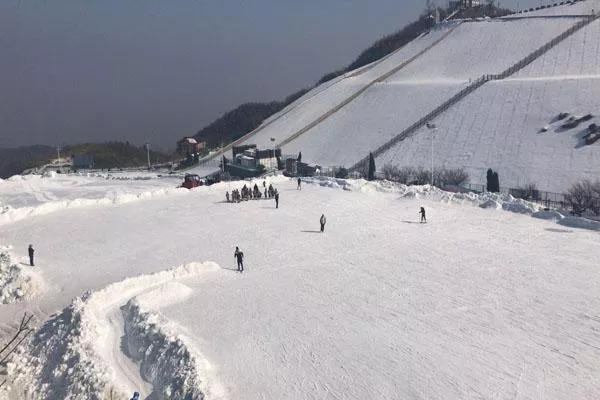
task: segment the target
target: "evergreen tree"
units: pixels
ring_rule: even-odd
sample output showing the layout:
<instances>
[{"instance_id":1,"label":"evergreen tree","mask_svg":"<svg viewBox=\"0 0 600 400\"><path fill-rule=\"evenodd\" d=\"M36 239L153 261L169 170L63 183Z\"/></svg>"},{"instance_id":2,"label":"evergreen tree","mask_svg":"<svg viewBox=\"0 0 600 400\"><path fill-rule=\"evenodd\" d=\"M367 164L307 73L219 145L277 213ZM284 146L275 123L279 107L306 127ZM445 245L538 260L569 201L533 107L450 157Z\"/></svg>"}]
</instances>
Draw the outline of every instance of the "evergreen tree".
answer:
<instances>
[{"instance_id":1,"label":"evergreen tree","mask_svg":"<svg viewBox=\"0 0 600 400\"><path fill-rule=\"evenodd\" d=\"M372 153L372 151L369 155L368 177L368 180L371 181L375 179L375 173L376 169L374 157Z\"/></svg>"},{"instance_id":2,"label":"evergreen tree","mask_svg":"<svg viewBox=\"0 0 600 400\"><path fill-rule=\"evenodd\" d=\"M300 151L297 158L297 162L300 163L302 159L302 154Z\"/></svg>"},{"instance_id":3,"label":"evergreen tree","mask_svg":"<svg viewBox=\"0 0 600 400\"><path fill-rule=\"evenodd\" d=\"M487 171L486 178L486 191L491 192L493 192L493 171L490 167Z\"/></svg>"},{"instance_id":4,"label":"evergreen tree","mask_svg":"<svg viewBox=\"0 0 600 400\"><path fill-rule=\"evenodd\" d=\"M499 193L500 191L499 177L497 172L493 172L493 186L494 192Z\"/></svg>"}]
</instances>

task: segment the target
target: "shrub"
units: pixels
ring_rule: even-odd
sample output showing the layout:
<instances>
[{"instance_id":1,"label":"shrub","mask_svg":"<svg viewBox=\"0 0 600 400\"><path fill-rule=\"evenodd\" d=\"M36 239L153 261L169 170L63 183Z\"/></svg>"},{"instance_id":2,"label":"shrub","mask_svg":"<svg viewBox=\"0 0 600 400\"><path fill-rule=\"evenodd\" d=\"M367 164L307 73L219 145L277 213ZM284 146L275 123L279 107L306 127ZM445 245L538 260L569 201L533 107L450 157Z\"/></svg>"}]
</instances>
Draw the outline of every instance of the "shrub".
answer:
<instances>
[{"instance_id":1,"label":"shrub","mask_svg":"<svg viewBox=\"0 0 600 400\"><path fill-rule=\"evenodd\" d=\"M348 169L344 168L345 167L341 167L335 171L335 178L347 179L348 177L349 172Z\"/></svg>"},{"instance_id":2,"label":"shrub","mask_svg":"<svg viewBox=\"0 0 600 400\"><path fill-rule=\"evenodd\" d=\"M371 181L375 179L375 174L376 168L373 154L371 152L369 155L369 160L367 178L370 182Z\"/></svg>"},{"instance_id":3,"label":"shrub","mask_svg":"<svg viewBox=\"0 0 600 400\"><path fill-rule=\"evenodd\" d=\"M457 168L455 169L443 169L439 171L434 172L434 179L442 185L461 185L469 181L469 177L468 173L461 168Z\"/></svg>"},{"instance_id":4,"label":"shrub","mask_svg":"<svg viewBox=\"0 0 600 400\"><path fill-rule=\"evenodd\" d=\"M571 207L574 214L581 215L586 211L589 210L597 216L600 215L600 181L593 182L587 179L581 181L576 183L569 189L565 195L565 200Z\"/></svg>"},{"instance_id":5,"label":"shrub","mask_svg":"<svg viewBox=\"0 0 600 400\"><path fill-rule=\"evenodd\" d=\"M520 198L524 200L537 200L540 198L538 189L535 183L530 183L521 188L511 189L510 194L516 198Z\"/></svg>"}]
</instances>

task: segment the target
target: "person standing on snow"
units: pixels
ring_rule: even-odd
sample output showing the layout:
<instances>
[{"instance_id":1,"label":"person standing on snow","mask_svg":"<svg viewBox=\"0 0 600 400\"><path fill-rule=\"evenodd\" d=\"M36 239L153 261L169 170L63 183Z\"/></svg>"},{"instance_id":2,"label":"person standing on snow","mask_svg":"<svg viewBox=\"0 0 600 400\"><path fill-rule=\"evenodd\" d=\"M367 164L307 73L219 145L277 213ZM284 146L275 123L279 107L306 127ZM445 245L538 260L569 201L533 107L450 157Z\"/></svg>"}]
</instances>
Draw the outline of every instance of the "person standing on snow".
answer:
<instances>
[{"instance_id":1,"label":"person standing on snow","mask_svg":"<svg viewBox=\"0 0 600 400\"><path fill-rule=\"evenodd\" d=\"M275 193L275 196L276 208L278 208L279 198L279 194L277 190Z\"/></svg>"},{"instance_id":2,"label":"person standing on snow","mask_svg":"<svg viewBox=\"0 0 600 400\"><path fill-rule=\"evenodd\" d=\"M297 190L301 190L301 179L302 178L298 177L297 182Z\"/></svg>"},{"instance_id":3,"label":"person standing on snow","mask_svg":"<svg viewBox=\"0 0 600 400\"><path fill-rule=\"evenodd\" d=\"M238 249L240 248L236 246L236 249L234 253L234 256L237 260L237 267L239 272L243 272L244 271L243 262L244 253Z\"/></svg>"},{"instance_id":4,"label":"person standing on snow","mask_svg":"<svg viewBox=\"0 0 600 400\"><path fill-rule=\"evenodd\" d=\"M420 207L420 209L419 213L421 216L420 222L426 222L426 215L424 207Z\"/></svg>"},{"instance_id":5,"label":"person standing on snow","mask_svg":"<svg viewBox=\"0 0 600 400\"><path fill-rule=\"evenodd\" d=\"M30 266L34 266L34 251L35 251L32 245L30 244L28 248L28 252L30 261Z\"/></svg>"},{"instance_id":6,"label":"person standing on snow","mask_svg":"<svg viewBox=\"0 0 600 400\"><path fill-rule=\"evenodd\" d=\"M326 218L323 213L320 218L320 231L323 232L324 232L324 230L326 222Z\"/></svg>"}]
</instances>

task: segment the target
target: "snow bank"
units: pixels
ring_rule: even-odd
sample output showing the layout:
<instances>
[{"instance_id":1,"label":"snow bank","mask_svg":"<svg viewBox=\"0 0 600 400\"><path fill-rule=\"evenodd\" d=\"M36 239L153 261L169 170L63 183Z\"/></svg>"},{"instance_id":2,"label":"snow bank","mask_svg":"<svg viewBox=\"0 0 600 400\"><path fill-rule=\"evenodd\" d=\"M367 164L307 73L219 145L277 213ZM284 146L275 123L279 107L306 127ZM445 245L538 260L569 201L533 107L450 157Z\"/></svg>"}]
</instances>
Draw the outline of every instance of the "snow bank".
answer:
<instances>
[{"instance_id":1,"label":"snow bank","mask_svg":"<svg viewBox=\"0 0 600 400\"><path fill-rule=\"evenodd\" d=\"M33 267L26 267L12 263L10 255L5 251L0 251L0 303L5 304L13 303L34 298L43 291L44 283L40 275L33 271Z\"/></svg>"},{"instance_id":2,"label":"snow bank","mask_svg":"<svg viewBox=\"0 0 600 400\"><path fill-rule=\"evenodd\" d=\"M211 382L211 376L199 377L198 371L208 372L207 368L196 366L196 359L181 340L157 326L157 320L152 314L141 311L137 301L128 302L135 296L177 280L194 277L220 268L214 262L188 264L167 271L131 278L112 284L97 292L86 294L74 300L71 305L45 323L33 336L28 344L20 348L7 367L9 375L14 377L12 387L18 397L30 399L65 399L69 398L102 399L130 399L131 388L115 383L122 380L121 371L115 371L114 352L120 352L122 332L112 331L116 326L109 316L127 303L125 310L127 330L126 334L129 351L137 349L136 355L142 355L144 375L153 378L155 399L202 399L204 394L220 386ZM133 343L145 345L136 348ZM112 337L116 343L109 342Z\"/></svg>"},{"instance_id":3,"label":"snow bank","mask_svg":"<svg viewBox=\"0 0 600 400\"><path fill-rule=\"evenodd\" d=\"M568 216L556 222L559 224L568 227L586 229L597 231L600 231L600 222L580 217Z\"/></svg>"},{"instance_id":4,"label":"snow bank","mask_svg":"<svg viewBox=\"0 0 600 400\"><path fill-rule=\"evenodd\" d=\"M536 212L532 214L532 217L541 219L558 221L564 218L562 214L555 210L548 210L544 209Z\"/></svg>"},{"instance_id":5,"label":"snow bank","mask_svg":"<svg viewBox=\"0 0 600 400\"><path fill-rule=\"evenodd\" d=\"M0 207L0 225L21 220L33 216L43 215L62 210L92 206L105 206L118 205L159 197L188 193L190 190L183 188L165 188L152 191L148 191L136 194L130 193L119 193L115 195L97 199L88 199L82 198L70 200L53 201L30 207L25 207L15 208L7 205Z\"/></svg>"},{"instance_id":6,"label":"snow bank","mask_svg":"<svg viewBox=\"0 0 600 400\"><path fill-rule=\"evenodd\" d=\"M168 328L171 324L155 312L146 311L141 307L141 303L135 299L127 303L123 310L125 325L125 331L124 344L130 357L140 364L141 376L147 381L152 382L155 399L181 399L190 400L203 399L205 395L210 398L215 395L222 399L223 391L219 384L207 384L201 379L210 375L211 366L200 354L195 354L181 334L181 329L176 327Z\"/></svg>"},{"instance_id":7,"label":"snow bank","mask_svg":"<svg viewBox=\"0 0 600 400\"><path fill-rule=\"evenodd\" d=\"M565 217L559 212L555 210L546 210L540 205L522 199L514 198L511 194L493 193L461 193L447 192L429 185L417 186L409 186L384 180L378 181L369 181L362 179L343 179L327 177L307 177L302 178L304 182L321 186L365 193L375 192L398 193L401 199L412 199L425 198L448 203L463 204L469 204L487 209L503 210L516 213L526 214L539 219L554 220L558 223L565 226L600 231L600 222L578 217Z\"/></svg>"}]
</instances>

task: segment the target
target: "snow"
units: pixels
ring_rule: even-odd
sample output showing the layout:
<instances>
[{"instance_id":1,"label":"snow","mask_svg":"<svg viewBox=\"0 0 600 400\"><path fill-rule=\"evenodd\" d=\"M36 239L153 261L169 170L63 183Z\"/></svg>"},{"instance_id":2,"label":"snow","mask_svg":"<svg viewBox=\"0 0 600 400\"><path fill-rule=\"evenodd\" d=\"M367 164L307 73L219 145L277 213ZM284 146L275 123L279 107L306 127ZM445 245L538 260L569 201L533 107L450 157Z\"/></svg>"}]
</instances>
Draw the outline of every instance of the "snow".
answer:
<instances>
[{"instance_id":1,"label":"snow","mask_svg":"<svg viewBox=\"0 0 600 400\"><path fill-rule=\"evenodd\" d=\"M36 269L24 263L16 264L12 260L8 249L0 249L0 303L5 304L13 303L32 299L41 294L44 289L44 282L42 277Z\"/></svg>"},{"instance_id":2,"label":"snow","mask_svg":"<svg viewBox=\"0 0 600 400\"><path fill-rule=\"evenodd\" d=\"M528 66L516 74L515 78L557 77L561 78L567 76L575 78L579 76L588 77L597 77L600 73L600 20L596 20L569 37Z\"/></svg>"},{"instance_id":3,"label":"snow","mask_svg":"<svg viewBox=\"0 0 600 400\"><path fill-rule=\"evenodd\" d=\"M485 74L496 74L503 71L579 21L579 17L555 18L551 22L547 19L517 19L513 20L497 19L489 19L462 23L444 42L436 51L428 53L402 70L395 76L395 80L420 80L451 79L474 80ZM519 42L515 41L515 37L519 37Z\"/></svg>"},{"instance_id":4,"label":"snow","mask_svg":"<svg viewBox=\"0 0 600 400\"><path fill-rule=\"evenodd\" d=\"M509 18L468 21L441 25L382 61L349 73L305 95L239 143L254 143L261 147L281 146L284 155L302 152L304 161L324 167L339 166L350 167L458 92L480 75L500 73L575 24L587 13L573 10L587 10L598 1L589 1L553 8L550 16L543 17L528 13ZM509 79L489 82L446 111L434 121L438 128L434 133L424 128L377 158L376 163L381 168L385 163L406 166L431 168L431 136L434 135L434 163L436 167L465 168L471 175L473 183L485 183L485 170L492 168L500 174L502 186L517 187L534 182L541 191L564 192L577 180L595 176L600 160L597 146L584 146L581 129L558 134L552 120L558 113L567 110L580 116L598 109L597 91L600 63L598 47L600 19L562 43ZM546 126L549 134L538 134ZM357 98L351 96L361 91Z\"/></svg>"},{"instance_id":5,"label":"snow","mask_svg":"<svg viewBox=\"0 0 600 400\"><path fill-rule=\"evenodd\" d=\"M365 88L375 80L386 74L437 42L457 26L456 22L441 25L426 35L421 36L382 60L347 74L330 82L320 85L290 105L280 113L264 122L262 126L239 143L241 144L255 144L260 148L272 148L278 145L295 133L316 120L361 90Z\"/></svg>"},{"instance_id":6,"label":"snow","mask_svg":"<svg viewBox=\"0 0 600 400\"><path fill-rule=\"evenodd\" d=\"M47 289L32 298L5 305L0 314L4 332L24 310L36 313L39 329L8 366L11 399L98 398L128 399L138 389L144 399L205 399L430 398L536 398L597 398L600 386L588 377L600 373L598 326L600 255L597 251L597 223L571 217L553 218L558 214L504 194L446 193L430 186L407 186L381 181L306 178L300 191L293 179L275 176L267 178L281 193L279 210L270 199L225 204L223 193L253 181L225 182L188 191L186 196L172 191L137 202L64 209L3 224L0 239L15 260L26 257L27 243L33 243ZM130 191L129 182L69 175L78 197L99 195L103 183L106 193ZM245 273L235 273L233 250L237 244L245 254ZM318 218L322 212L328 217L325 233L318 233ZM66 186L66 181L46 185L40 195ZM420 206L426 207L428 223L419 224L417 212ZM146 179L143 183L150 192L157 183ZM14 189L0 185L0 195ZM499 207L480 208L491 202Z\"/></svg>"},{"instance_id":7,"label":"snow","mask_svg":"<svg viewBox=\"0 0 600 400\"><path fill-rule=\"evenodd\" d=\"M563 122L555 120L559 113L566 112L581 116L591 113L595 116L600 108L600 98L596 95L600 90L600 75L593 78L523 80L519 79L489 82L434 120L437 128L433 131L424 127L416 132L413 136L399 143L376 159L376 165L382 166L388 162L400 166L421 166L429 169L431 164L431 148L433 139L435 167L463 168L471 175L471 182L478 183L485 182L488 167L499 172L501 187L522 187L529 183L535 183L540 190L560 193L568 190L573 183L584 178L597 179L597 172L600 168L600 152L597 145L585 146L583 137L590 123L600 124L598 116L572 129L564 130L559 127ZM541 132L541 128L548 125L550 129L546 132Z\"/></svg>"},{"instance_id":8,"label":"snow","mask_svg":"<svg viewBox=\"0 0 600 400\"><path fill-rule=\"evenodd\" d=\"M600 10L600 1L596 0L585 0L583 1L578 1L567 4L561 6L551 7L524 13L511 15L503 18L507 19L512 18L526 17L527 18L536 17L559 16L573 16L590 15L595 12L597 14ZM548 3L544 5L550 5L555 3ZM522 11L529 10L527 9Z\"/></svg>"}]
</instances>

